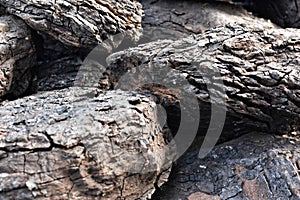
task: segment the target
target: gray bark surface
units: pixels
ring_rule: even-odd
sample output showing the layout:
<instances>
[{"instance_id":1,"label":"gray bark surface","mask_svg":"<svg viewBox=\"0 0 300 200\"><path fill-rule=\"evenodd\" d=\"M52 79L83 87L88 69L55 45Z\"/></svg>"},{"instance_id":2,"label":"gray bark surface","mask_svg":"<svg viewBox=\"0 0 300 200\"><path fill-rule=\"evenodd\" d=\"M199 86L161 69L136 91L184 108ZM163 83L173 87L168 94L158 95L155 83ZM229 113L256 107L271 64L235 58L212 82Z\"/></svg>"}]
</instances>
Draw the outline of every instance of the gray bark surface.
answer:
<instances>
[{"instance_id":1,"label":"gray bark surface","mask_svg":"<svg viewBox=\"0 0 300 200\"><path fill-rule=\"evenodd\" d=\"M30 82L31 77L30 70L35 64L36 60L36 54L34 45L32 39L31 31L27 25L21 20L13 16L1 16L0 19L0 100L5 95L10 98L22 95L26 90Z\"/></svg>"},{"instance_id":2,"label":"gray bark surface","mask_svg":"<svg viewBox=\"0 0 300 200\"><path fill-rule=\"evenodd\" d=\"M168 175L175 151L165 151L164 149L171 139L168 129L163 129L159 126L156 110L156 105L149 97L130 92L115 91L103 92L93 89L71 88L62 90L41 93L13 101L1 102L0 112L0 199L126 199L148 199L155 189L167 180Z\"/></svg>"},{"instance_id":3,"label":"gray bark surface","mask_svg":"<svg viewBox=\"0 0 300 200\"><path fill-rule=\"evenodd\" d=\"M274 136L263 133L253 132L234 140L215 147L205 159L198 159L198 152L189 153L180 159L174 167L170 176L170 181L162 187L160 191L154 194L153 200L167 200L172 199L176 200L183 199L195 200L208 199L216 200L243 199L257 200L278 199L286 199L295 200L300 199L300 152L299 148L300 144L300 140L299 136Z\"/></svg>"},{"instance_id":4,"label":"gray bark surface","mask_svg":"<svg viewBox=\"0 0 300 200\"><path fill-rule=\"evenodd\" d=\"M169 39L183 37L190 34L198 34L202 33L206 30L217 26L224 25L235 22L239 24L258 24L270 27L274 27L277 26L261 18L255 17L240 6L231 5L227 3L212 1L205 2L201 1L190 1L186 0L182 1L178 0L142 0L141 3L143 5L144 15L142 23L144 30L144 35L147 35L150 30L155 31L155 27L160 29L164 28L166 32L169 31L170 37ZM159 33L158 31L156 37L159 38Z\"/></svg>"},{"instance_id":5,"label":"gray bark surface","mask_svg":"<svg viewBox=\"0 0 300 200\"><path fill-rule=\"evenodd\" d=\"M6 8L8 12L21 18L31 27L36 30L44 32L59 40L65 44L80 47L93 48L103 41L120 32L125 34L135 40L139 37L141 29L141 20L142 10L141 6L137 1L133 0L109 1L110 0L96 1L92 0L84 1L75 1L71 0L65 1L50 1L46 0L38 1L34 1L24 0L26 1L16 0L11 1L5 0L1 0L0 4ZM112 41L112 45L114 45L116 41Z\"/></svg>"},{"instance_id":6,"label":"gray bark surface","mask_svg":"<svg viewBox=\"0 0 300 200\"><path fill-rule=\"evenodd\" d=\"M114 54L110 57L109 66L99 84L108 88L116 87L118 80L131 70L133 74L128 82L140 89L143 86L138 83L146 74L140 74L138 69L135 75L131 69L139 67L140 71L149 69L149 74L160 74L159 68L163 69L167 68L180 72L178 76L173 73L165 74L164 80L179 81L184 77L190 84L184 86L185 90L193 92L197 97L203 110L202 116L204 124L200 122L200 127L210 120L210 115L209 103L220 104L219 93L222 86L214 82L220 79L224 84L226 104L221 106L226 107L227 113L223 136L228 139L256 130L271 133L283 133L299 130L300 104L300 95L299 91L300 85L300 51L299 47L300 41L298 29L267 29L262 26L251 26L245 27L231 24L224 27L217 27L197 36L191 36L178 41L166 40L150 43ZM179 95L173 91L173 95L169 95L150 88L153 94L160 96L165 107L173 107L177 101L169 100ZM151 71L148 63L154 63L158 71ZM215 88L211 95L207 89L207 85ZM178 124L180 121L172 121L171 124ZM176 112L169 114L175 116ZM214 73L213 69L219 71Z\"/></svg>"},{"instance_id":7,"label":"gray bark surface","mask_svg":"<svg viewBox=\"0 0 300 200\"><path fill-rule=\"evenodd\" d=\"M144 31L143 35L138 43L143 43L160 39L181 38L191 34L200 33L212 27L219 25L225 25L230 22L236 22L244 24L253 23L258 23L268 27L274 27L274 24L270 23L265 20L254 17L249 13L240 7L226 4L208 3L188 1L175 1L171 2L167 0L152 1L146 0L141 1L144 11L144 15L142 23ZM72 86L76 72L80 67L80 60L86 56L86 52L75 48L68 47L44 34L35 36L36 45L38 49L38 64L33 71L33 80L31 86L30 92L42 91L62 88ZM136 46L136 44L131 43L132 46Z\"/></svg>"},{"instance_id":8,"label":"gray bark surface","mask_svg":"<svg viewBox=\"0 0 300 200\"><path fill-rule=\"evenodd\" d=\"M243 24L249 24L257 23L267 27L275 27L275 25L265 20L253 16L245 10L243 8L227 4L220 4L212 2L208 3L197 1L174 1L162 0L156 1L145 0L141 1L144 11L144 15L142 23L143 27L143 35L138 43L143 43L160 39L172 39L186 37L191 34L199 34L210 28L217 26L224 25L230 22L235 22ZM72 86L76 72L80 67L80 60L85 57L86 52L80 51L76 48L67 47L43 34L37 40L42 47L39 51L39 65L34 69L33 73L35 77L32 84L31 92L57 89ZM131 46L136 46L136 44L131 43Z\"/></svg>"}]
</instances>

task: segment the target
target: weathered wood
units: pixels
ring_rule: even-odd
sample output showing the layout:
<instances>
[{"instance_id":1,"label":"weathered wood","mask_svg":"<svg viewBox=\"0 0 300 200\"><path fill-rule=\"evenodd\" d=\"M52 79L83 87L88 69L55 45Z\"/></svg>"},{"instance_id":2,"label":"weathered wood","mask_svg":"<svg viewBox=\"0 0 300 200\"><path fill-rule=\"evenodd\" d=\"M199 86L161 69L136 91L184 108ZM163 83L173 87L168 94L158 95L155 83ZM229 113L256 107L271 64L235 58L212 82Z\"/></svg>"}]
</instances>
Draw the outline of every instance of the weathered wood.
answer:
<instances>
[{"instance_id":1,"label":"weathered wood","mask_svg":"<svg viewBox=\"0 0 300 200\"><path fill-rule=\"evenodd\" d=\"M145 199L151 196L155 188L159 186L166 181L175 151L168 151L164 149L170 140L170 131L159 126L156 110L156 105L149 97L131 92L113 91L104 93L91 88L72 88L68 89L42 93L13 101L0 103L0 199L121 199Z\"/></svg>"},{"instance_id":2,"label":"weathered wood","mask_svg":"<svg viewBox=\"0 0 300 200\"><path fill-rule=\"evenodd\" d=\"M294 135L286 136L274 136L263 133L254 132L239 138L215 147L211 153L204 159L198 159L197 152L189 153L180 159L174 167L169 179L171 180L161 188L161 190L154 194L153 200L184 199L194 200L207 199L217 200L226 199L245 199L256 200L279 199L291 199L295 200L300 198L300 152L299 148L300 144L300 138Z\"/></svg>"},{"instance_id":3,"label":"weathered wood","mask_svg":"<svg viewBox=\"0 0 300 200\"><path fill-rule=\"evenodd\" d=\"M141 29L141 21L142 9L140 4L134 0L125 0L115 1L105 0L101 1L89 0L81 1L66 0L51 1L45 0L37 1L27 0L23 1L19 0L14 0L10 1L6 0L1 0L0 3L2 6L6 7L8 12L21 18L31 27L36 30L42 31L52 36L65 44L80 47L93 48L93 47L114 35L121 32L135 40L139 37ZM111 41L112 44L117 41Z\"/></svg>"},{"instance_id":4,"label":"weathered wood","mask_svg":"<svg viewBox=\"0 0 300 200\"><path fill-rule=\"evenodd\" d=\"M1 16L0 19L0 100L5 95L10 98L13 98L22 95L26 90L29 84L31 78L30 69L35 65L36 59L36 54L34 45L32 40L31 31L29 27L21 20L13 16Z\"/></svg>"},{"instance_id":5,"label":"weathered wood","mask_svg":"<svg viewBox=\"0 0 300 200\"><path fill-rule=\"evenodd\" d=\"M142 23L144 29L142 38L139 43L154 41L158 39L172 39L185 37L190 34L201 33L210 28L220 25L225 25L230 22L236 22L244 24L253 23L257 23L267 27L274 27L275 25L262 19L253 16L242 8L227 4L205 3L197 1L174 1L162 0L156 1L144 0L141 1L144 11L144 15ZM64 46L59 42L52 39L43 34L36 39L41 48L38 52L39 60L39 65L35 68L33 72L35 76L31 87L32 92L55 89L66 87L73 85L75 71L80 67L80 59L85 57L85 52L79 51L78 48L72 48ZM133 46L137 44L130 44Z\"/></svg>"},{"instance_id":6,"label":"weathered wood","mask_svg":"<svg viewBox=\"0 0 300 200\"><path fill-rule=\"evenodd\" d=\"M224 25L235 22L239 24L258 24L270 27L274 27L277 26L261 18L255 17L240 6L231 5L227 3L217 2L215 0L203 2L204 1L174 0L142 0L141 3L143 5L144 15L142 23L144 30L144 35L151 35L146 32L157 31L156 34L151 34L152 39L158 39L161 35L159 31L161 31L163 27L165 32L164 37L168 31L170 35L169 39L184 37L190 34L198 34L216 26ZM160 28L156 31L155 27Z\"/></svg>"},{"instance_id":7,"label":"weathered wood","mask_svg":"<svg viewBox=\"0 0 300 200\"><path fill-rule=\"evenodd\" d=\"M147 68L155 76L160 73L160 68L178 71L180 75L174 75L174 73L164 74L164 80L179 81L184 77L189 81L189 85L184 85L185 91L192 91L197 97L203 110L201 114L204 121L200 123L200 129L205 130L210 119L210 103L228 108L223 135L224 139L229 139L255 130L272 133L283 133L299 130L300 112L300 67L300 41L298 29L285 30L281 29L267 29L262 26L251 26L245 27L231 24L225 27L215 28L197 36L188 37L178 41L166 40L145 44L110 56L110 64L100 83L107 88L114 88L117 84L118 80L127 74L129 70L137 67L135 76L132 69L132 80L126 81L136 88L142 87L139 83L147 74L138 74L141 70L147 73ZM172 96L150 88L152 92L161 97L165 107L174 106L175 101L167 99L181 96L174 92ZM223 81L225 92L226 104L222 106L220 94L222 87L216 80ZM207 86L213 87L215 91L208 93ZM175 121L171 121L169 125L179 123L180 118ZM157 67L154 72L149 63ZM170 116L176 116L176 113L171 113Z\"/></svg>"}]
</instances>

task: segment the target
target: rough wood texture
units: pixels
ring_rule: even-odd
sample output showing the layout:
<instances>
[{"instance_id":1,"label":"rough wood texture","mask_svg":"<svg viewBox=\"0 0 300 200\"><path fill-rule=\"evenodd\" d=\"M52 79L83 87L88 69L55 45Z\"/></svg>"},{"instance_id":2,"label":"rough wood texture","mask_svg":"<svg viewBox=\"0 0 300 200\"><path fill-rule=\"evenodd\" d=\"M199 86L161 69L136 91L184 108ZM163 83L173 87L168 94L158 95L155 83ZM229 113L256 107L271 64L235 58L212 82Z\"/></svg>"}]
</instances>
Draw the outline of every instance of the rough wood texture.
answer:
<instances>
[{"instance_id":1,"label":"rough wood texture","mask_svg":"<svg viewBox=\"0 0 300 200\"><path fill-rule=\"evenodd\" d=\"M150 74L160 74L159 68L164 69L168 67L180 72L182 76L171 73L163 75L165 80L181 80L183 76L189 81L189 85L184 85L185 90L194 92L204 110L201 114L204 119L204 124L200 121L200 129L211 117L209 106L205 103L210 102L218 105L220 101L218 96L221 86L215 83L216 80L222 80L225 86L226 98L227 116L223 132L227 139L255 130L273 133L284 133L292 131L299 131L300 113L300 64L300 32L296 29L287 30L281 29L267 29L261 26L251 26L245 27L231 24L225 27L217 27L197 36L193 36L177 41L167 40L150 43L112 55L108 69L103 75L108 79L103 79L99 82L109 88L114 87L119 79L135 66L141 70L136 70L137 76L132 69L132 80L127 81L140 88L139 80L146 76L148 68ZM214 97L207 92L207 85L216 89L212 93ZM174 106L173 101L166 100L165 107ZM158 71L154 71L148 64L152 62L156 66ZM171 95L160 95L168 99ZM220 77L213 70L219 70ZM145 74L137 74L143 70ZM179 124L174 121L170 124ZM204 79L202 71L205 75Z\"/></svg>"},{"instance_id":2,"label":"rough wood texture","mask_svg":"<svg viewBox=\"0 0 300 200\"><path fill-rule=\"evenodd\" d=\"M220 25L224 25L235 22L241 24L260 24L269 27L274 27L275 25L263 19L255 17L244 9L242 7L214 1L200 2L202 1L176 0L142 0L141 3L143 5L144 13L143 21L142 22L144 30L144 35L147 35L148 31L157 31L157 34L150 35L159 38L160 34L158 33L163 29L171 35L169 39L183 37L189 34L199 34L210 28ZM160 29L156 30L155 27Z\"/></svg>"},{"instance_id":3,"label":"rough wood texture","mask_svg":"<svg viewBox=\"0 0 300 200\"><path fill-rule=\"evenodd\" d=\"M281 199L286 199L295 200L300 199L300 137L288 137L274 136L263 133L259 133L255 132L216 147L205 159L197 159L197 152L189 153L177 162L170 176L170 181L162 187L162 190L154 194L153 200L185 199L194 200L208 199L217 200L249 199L254 200Z\"/></svg>"},{"instance_id":4,"label":"rough wood texture","mask_svg":"<svg viewBox=\"0 0 300 200\"><path fill-rule=\"evenodd\" d=\"M31 31L27 25L21 20L13 16L1 16L0 19L0 100L5 95L10 98L22 95L26 90L29 84L31 78L30 69L35 65L36 59L35 48L33 42L32 43Z\"/></svg>"},{"instance_id":5,"label":"rough wood texture","mask_svg":"<svg viewBox=\"0 0 300 200\"><path fill-rule=\"evenodd\" d=\"M180 38L188 36L189 34L200 33L208 29L218 25L225 25L230 22L236 22L244 24L253 23L257 23L267 27L274 27L275 25L262 19L255 17L240 7L226 4L209 3L205 3L197 1L179 1L160 0L158 1L145 0L141 1L144 11L144 15L142 24L144 29L142 39L137 43L143 43L160 39ZM64 46L59 42L52 39L43 34L36 36L36 40L39 45L38 56L38 66L34 69L33 73L35 77L32 84L31 92L57 89L72 86L76 72L80 66L80 60L86 56L85 52L77 50L79 48L72 48Z\"/></svg>"},{"instance_id":6,"label":"rough wood texture","mask_svg":"<svg viewBox=\"0 0 300 200\"><path fill-rule=\"evenodd\" d=\"M64 43L65 44L81 47L91 48L103 41L120 32L125 33L135 40L139 37L141 26L141 18L142 12L141 5L134 0L122 0L118 1L112 0L82 0L78 1L70 0L60 0L54 1L42 0L38 1L26 0L1 0L0 3L2 6L6 7L8 12L21 18L30 26L34 29L45 32ZM112 41L113 43L117 41Z\"/></svg>"},{"instance_id":7,"label":"rough wood texture","mask_svg":"<svg viewBox=\"0 0 300 200\"><path fill-rule=\"evenodd\" d=\"M174 156L172 152L166 153L164 149L170 139L169 131L159 126L156 110L156 105L150 98L134 93L127 93L119 91L114 91L102 93L93 89L70 88L69 89L47 92L9 102L2 102L0 108L0 199L105 199L145 199L151 196L156 187L161 185L168 177L170 165Z\"/></svg>"}]
</instances>

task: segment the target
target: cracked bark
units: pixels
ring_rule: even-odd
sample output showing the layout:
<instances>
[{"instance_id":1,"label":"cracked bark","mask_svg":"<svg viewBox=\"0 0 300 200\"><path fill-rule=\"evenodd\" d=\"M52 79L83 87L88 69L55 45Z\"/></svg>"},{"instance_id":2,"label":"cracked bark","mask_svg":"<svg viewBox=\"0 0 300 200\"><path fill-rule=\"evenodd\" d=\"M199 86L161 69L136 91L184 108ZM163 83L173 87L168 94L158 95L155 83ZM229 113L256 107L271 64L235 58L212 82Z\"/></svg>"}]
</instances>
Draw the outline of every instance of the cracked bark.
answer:
<instances>
[{"instance_id":1,"label":"cracked bark","mask_svg":"<svg viewBox=\"0 0 300 200\"><path fill-rule=\"evenodd\" d=\"M165 31L164 35L168 34L170 35L168 39L184 37L190 34L198 34L203 32L208 29L216 26L225 25L229 23L235 22L239 24L254 24L252 23L263 25L269 27L274 27L277 26L263 19L255 17L240 6L232 5L226 3L211 1L206 2L200 1L160 0L142 0L141 3L143 5L144 15L142 23L145 35L150 34L147 32L158 31L154 28ZM151 34L151 38L160 39L161 34ZM161 39L167 39L165 36Z\"/></svg>"},{"instance_id":2,"label":"cracked bark","mask_svg":"<svg viewBox=\"0 0 300 200\"><path fill-rule=\"evenodd\" d=\"M29 84L31 77L30 70L35 64L36 59L35 48L32 39L31 31L27 25L21 20L13 16L1 16L0 19L0 85L0 98L13 98L22 95L26 90Z\"/></svg>"},{"instance_id":3,"label":"cracked bark","mask_svg":"<svg viewBox=\"0 0 300 200\"><path fill-rule=\"evenodd\" d=\"M299 150L300 140L299 136L275 136L257 132L253 132L231 141L215 147L205 159L198 159L198 152L190 152L180 159L174 167L170 177L170 181L161 188L161 190L154 194L153 200L184 199L194 200L203 199L227 200L232 199L249 199L253 200L262 199L290 199L295 200L300 198L300 179L299 172L300 152Z\"/></svg>"},{"instance_id":4,"label":"cracked bark","mask_svg":"<svg viewBox=\"0 0 300 200\"><path fill-rule=\"evenodd\" d=\"M216 26L225 25L230 22L235 22L244 24L253 23L257 23L267 27L275 27L275 25L265 20L253 16L242 8L227 4L211 3L196 1L176 1L160 0L158 1L144 0L141 1L144 11L144 16L142 22L143 30L143 34L139 43L143 43L159 39L180 38L185 37L191 34L199 34L212 27ZM38 64L33 71L33 80L30 89L31 93L38 91L52 90L72 86L76 72L80 68L81 60L86 56L85 52L76 48L67 47L43 34L36 37L37 47L41 47L38 51ZM137 45L131 43L133 47Z\"/></svg>"},{"instance_id":5,"label":"cracked bark","mask_svg":"<svg viewBox=\"0 0 300 200\"><path fill-rule=\"evenodd\" d=\"M246 27L231 24L224 27L218 27L196 36L192 36L176 41L167 40L150 43L114 54L109 59L109 67L100 80L100 86L113 89L117 84L119 79L126 74L131 74L128 81L140 89L144 87L138 83L148 74L158 74L166 68L180 73L163 74L165 80L171 82L175 80L179 82L183 76L190 84L181 86L187 91L191 91L197 96L201 110L200 132L205 133L211 115L210 102L227 110L227 115L223 132L222 138L227 140L256 130L276 134L281 134L299 130L300 104L299 84L300 70L299 66L300 58L299 50L300 38L299 30L271 29L255 25ZM165 107L178 107L178 101L171 100L174 97L180 100L180 96L173 90L173 97L155 88L148 87L153 94L159 96ZM174 118L168 123L171 128L176 131L176 127L171 126L180 122L180 114L174 112L169 115ZM220 90L223 86L218 84L215 80L221 80L224 84L226 103L225 105L220 104ZM209 93L207 87L215 88ZM155 71L150 66L156 66ZM134 75L134 68L138 69Z\"/></svg>"},{"instance_id":6,"label":"cracked bark","mask_svg":"<svg viewBox=\"0 0 300 200\"><path fill-rule=\"evenodd\" d=\"M142 12L140 4L134 0L108 1L94 1L90 0L86 1L49 1L45 0L36 2L27 0L26 1L16 0L11 1L1 0L0 4L5 7L8 13L15 15L21 18L30 26L34 29L48 34L67 45L79 47L92 48L96 46L100 43L114 35L121 32L128 36L134 40L137 40L140 34L141 24L141 18ZM115 45L119 41L111 41L111 45Z\"/></svg>"},{"instance_id":7,"label":"cracked bark","mask_svg":"<svg viewBox=\"0 0 300 200\"><path fill-rule=\"evenodd\" d=\"M95 89L72 88L68 89L42 93L12 101L2 102L0 108L0 199L120 199L145 199L149 198L155 189L155 185L160 185L167 180L159 177L163 174L168 175L175 151L168 152L164 149L170 140L169 131L160 127L157 121L156 110L156 105L149 97L131 92L112 91L104 93ZM171 145L171 150L175 147Z\"/></svg>"}]
</instances>

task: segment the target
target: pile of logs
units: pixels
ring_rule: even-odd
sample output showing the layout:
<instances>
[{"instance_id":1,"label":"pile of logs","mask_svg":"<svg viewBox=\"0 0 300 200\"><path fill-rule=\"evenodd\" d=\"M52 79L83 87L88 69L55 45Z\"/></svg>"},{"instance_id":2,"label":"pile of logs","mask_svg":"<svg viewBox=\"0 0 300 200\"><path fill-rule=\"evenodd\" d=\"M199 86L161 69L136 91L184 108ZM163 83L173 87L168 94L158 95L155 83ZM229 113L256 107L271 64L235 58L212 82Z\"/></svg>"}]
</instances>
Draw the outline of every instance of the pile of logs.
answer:
<instances>
[{"instance_id":1,"label":"pile of logs","mask_svg":"<svg viewBox=\"0 0 300 200\"><path fill-rule=\"evenodd\" d=\"M218 199L300 199L300 29L299 0L275 0L271 1L241 0L200 1L183 0L92 0L64 1L0 0L0 199ZM196 126L196 137L188 150L182 155L182 141L176 139L182 120L183 110L196 113L200 120L191 117L190 126ZM196 99L196 105L184 103L183 92L166 87L163 82L174 83L181 81L181 87ZM83 69L91 55L101 51L100 62L91 68ZM199 148L207 143L219 143L203 158L198 157ZM150 76L163 76L162 82L141 84L146 72ZM85 80L96 82L90 87L78 83ZM221 128L211 128L211 122L220 124ZM224 120L212 117L219 111ZM186 129L186 138L190 134Z\"/></svg>"}]
</instances>

